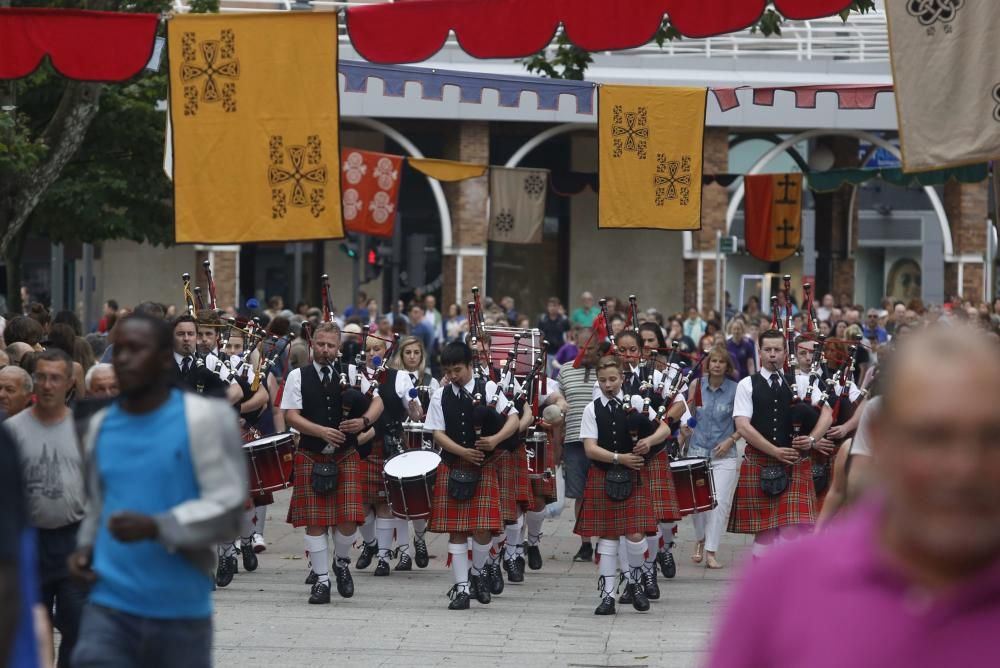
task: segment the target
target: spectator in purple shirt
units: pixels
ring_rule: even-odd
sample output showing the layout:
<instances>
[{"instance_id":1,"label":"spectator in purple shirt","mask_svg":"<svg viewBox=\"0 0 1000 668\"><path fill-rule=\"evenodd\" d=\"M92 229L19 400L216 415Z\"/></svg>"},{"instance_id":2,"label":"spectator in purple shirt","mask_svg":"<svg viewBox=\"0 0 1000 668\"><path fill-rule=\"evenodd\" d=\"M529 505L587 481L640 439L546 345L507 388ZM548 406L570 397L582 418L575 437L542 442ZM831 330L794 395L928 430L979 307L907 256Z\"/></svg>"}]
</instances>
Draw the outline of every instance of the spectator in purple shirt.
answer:
<instances>
[{"instance_id":1,"label":"spectator in purple shirt","mask_svg":"<svg viewBox=\"0 0 1000 668\"><path fill-rule=\"evenodd\" d=\"M756 348L752 339L747 336L745 324L742 319L733 319L729 325L729 336L726 342L727 349L734 361L738 380L751 375L756 372Z\"/></svg>"},{"instance_id":2,"label":"spectator in purple shirt","mask_svg":"<svg viewBox=\"0 0 1000 668\"><path fill-rule=\"evenodd\" d=\"M560 368L565 364L573 362L578 354L581 346L585 345L590 333L590 329L582 326L574 326L570 340L563 344L555 354L554 373L553 377L557 379Z\"/></svg>"},{"instance_id":3,"label":"spectator in purple shirt","mask_svg":"<svg viewBox=\"0 0 1000 668\"><path fill-rule=\"evenodd\" d=\"M924 666L1000 665L1000 647L992 636L1000 626L1000 411L1000 352L995 342L965 326L932 329L908 338L888 361L880 379L884 384L883 402L869 432L876 493L824 532L777 549L752 566L736 590L717 633L708 664L711 668L767 667Z\"/></svg>"}]
</instances>

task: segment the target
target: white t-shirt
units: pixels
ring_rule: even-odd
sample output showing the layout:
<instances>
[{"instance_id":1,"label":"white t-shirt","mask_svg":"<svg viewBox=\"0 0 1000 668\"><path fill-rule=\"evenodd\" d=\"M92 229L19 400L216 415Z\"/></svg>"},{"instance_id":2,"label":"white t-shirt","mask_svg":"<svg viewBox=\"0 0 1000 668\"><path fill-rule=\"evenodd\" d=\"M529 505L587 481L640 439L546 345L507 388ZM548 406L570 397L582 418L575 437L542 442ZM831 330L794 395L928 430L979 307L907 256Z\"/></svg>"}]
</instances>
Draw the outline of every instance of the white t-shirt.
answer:
<instances>
[{"instance_id":1,"label":"white t-shirt","mask_svg":"<svg viewBox=\"0 0 1000 668\"><path fill-rule=\"evenodd\" d=\"M851 455L861 455L870 456L872 455L870 442L871 438L871 424L877 417L877 413L880 407L881 401L881 397L873 397L868 400L862 413L850 452Z\"/></svg>"},{"instance_id":2,"label":"white t-shirt","mask_svg":"<svg viewBox=\"0 0 1000 668\"><path fill-rule=\"evenodd\" d=\"M444 431L446 427L443 413L442 402L444 392L453 392L457 397L459 390L452 383L436 390L432 396L424 423L424 431ZM498 413L502 413L507 408L509 403L503 393L499 392L497 384L492 381L487 381L485 385L485 395L482 400L488 404L496 397L497 402L495 409ZM465 391L472 394L475 387L475 378L464 386ZM511 404L508 415L518 415L517 409Z\"/></svg>"},{"instance_id":3,"label":"white t-shirt","mask_svg":"<svg viewBox=\"0 0 1000 668\"><path fill-rule=\"evenodd\" d=\"M303 406L301 387L301 368L290 371L284 387L280 409L285 410L293 409L301 410ZM355 365L348 365L348 382L353 385L358 375ZM366 394L370 387L370 381L362 374L361 379L361 391ZM330 369L332 382L340 383L332 365L328 365ZM322 379L322 365L313 361L313 366ZM372 396L378 396L377 389Z\"/></svg>"}]
</instances>

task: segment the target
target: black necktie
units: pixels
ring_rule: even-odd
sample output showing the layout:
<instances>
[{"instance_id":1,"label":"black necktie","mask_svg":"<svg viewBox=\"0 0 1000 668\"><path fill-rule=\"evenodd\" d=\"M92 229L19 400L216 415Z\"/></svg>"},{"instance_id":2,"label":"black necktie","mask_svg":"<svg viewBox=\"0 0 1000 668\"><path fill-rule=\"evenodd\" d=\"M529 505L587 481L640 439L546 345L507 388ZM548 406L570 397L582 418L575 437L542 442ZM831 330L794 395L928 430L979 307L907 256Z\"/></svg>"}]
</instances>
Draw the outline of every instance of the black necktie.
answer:
<instances>
[{"instance_id":1,"label":"black necktie","mask_svg":"<svg viewBox=\"0 0 1000 668\"><path fill-rule=\"evenodd\" d=\"M417 385L417 376L415 373L411 373L410 375L413 386L416 387Z\"/></svg>"},{"instance_id":2,"label":"black necktie","mask_svg":"<svg viewBox=\"0 0 1000 668\"><path fill-rule=\"evenodd\" d=\"M322 384L325 389L329 389L331 377L330 376L330 366L322 366Z\"/></svg>"},{"instance_id":3,"label":"black necktie","mask_svg":"<svg viewBox=\"0 0 1000 668\"><path fill-rule=\"evenodd\" d=\"M191 362L191 357L185 356L182 361L181 374L186 377L189 374Z\"/></svg>"},{"instance_id":4,"label":"black necktie","mask_svg":"<svg viewBox=\"0 0 1000 668\"><path fill-rule=\"evenodd\" d=\"M777 373L772 374L770 382L771 388L774 392L778 392L780 388L781 384Z\"/></svg>"}]
</instances>

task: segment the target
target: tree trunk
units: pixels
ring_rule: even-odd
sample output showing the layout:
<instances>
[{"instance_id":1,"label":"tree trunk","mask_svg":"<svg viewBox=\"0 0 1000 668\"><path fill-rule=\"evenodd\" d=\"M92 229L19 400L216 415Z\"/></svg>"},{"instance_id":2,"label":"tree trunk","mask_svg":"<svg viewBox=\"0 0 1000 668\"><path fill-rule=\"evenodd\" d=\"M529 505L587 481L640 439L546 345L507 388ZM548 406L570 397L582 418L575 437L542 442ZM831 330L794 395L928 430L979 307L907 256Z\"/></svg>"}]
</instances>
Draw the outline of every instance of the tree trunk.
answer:
<instances>
[{"instance_id":1,"label":"tree trunk","mask_svg":"<svg viewBox=\"0 0 1000 668\"><path fill-rule=\"evenodd\" d=\"M9 313L20 314L24 311L21 299L21 273L23 248L27 237L26 230L13 241L8 254L4 255L5 270L7 285L7 309Z\"/></svg>"},{"instance_id":2,"label":"tree trunk","mask_svg":"<svg viewBox=\"0 0 1000 668\"><path fill-rule=\"evenodd\" d=\"M72 159L84 140L87 130L98 113L102 84L72 81L67 84L57 108L41 137L42 142L48 149L45 159L34 169L20 177L10 190L8 206L0 207L0 229L4 230L0 243L0 256L10 259L12 248L25 227L30 216L46 191L59 177L66 164Z\"/></svg>"}]
</instances>

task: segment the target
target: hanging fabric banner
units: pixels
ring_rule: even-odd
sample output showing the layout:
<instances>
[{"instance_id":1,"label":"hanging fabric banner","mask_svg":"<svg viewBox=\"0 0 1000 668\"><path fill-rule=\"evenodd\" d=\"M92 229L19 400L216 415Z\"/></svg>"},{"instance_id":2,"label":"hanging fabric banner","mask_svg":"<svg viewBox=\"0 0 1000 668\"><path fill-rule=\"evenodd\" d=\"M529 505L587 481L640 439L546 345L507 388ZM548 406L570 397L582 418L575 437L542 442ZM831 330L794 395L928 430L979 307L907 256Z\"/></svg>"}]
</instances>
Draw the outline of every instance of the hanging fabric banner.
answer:
<instances>
[{"instance_id":1,"label":"hanging fabric banner","mask_svg":"<svg viewBox=\"0 0 1000 668\"><path fill-rule=\"evenodd\" d=\"M701 228L703 142L707 89L604 85L599 90L599 175L600 179L599 228L647 228L671 230L693 230Z\"/></svg>"},{"instance_id":2,"label":"hanging fabric banner","mask_svg":"<svg viewBox=\"0 0 1000 668\"><path fill-rule=\"evenodd\" d=\"M941 0L907 1L885 2L889 28L890 46L904 171L914 172L975 163L1000 157L1000 78L996 66L1000 56L1000 15L994 2Z\"/></svg>"},{"instance_id":3,"label":"hanging fabric banner","mask_svg":"<svg viewBox=\"0 0 1000 668\"><path fill-rule=\"evenodd\" d=\"M525 244L541 242L544 219L548 177L548 170L520 168L490 167L490 218L488 236L490 241Z\"/></svg>"},{"instance_id":4,"label":"hanging fabric banner","mask_svg":"<svg viewBox=\"0 0 1000 668\"><path fill-rule=\"evenodd\" d=\"M901 187L942 185L952 180L962 183L980 183L989 177L988 164L978 164L946 169L912 173L907 173L898 168L868 169L839 169L813 173L808 176L809 188L816 192L833 192L845 184L856 185L878 178L888 184Z\"/></svg>"},{"instance_id":5,"label":"hanging fabric banner","mask_svg":"<svg viewBox=\"0 0 1000 668\"><path fill-rule=\"evenodd\" d=\"M169 20L170 98L175 204L175 233L177 242L231 243L343 238L340 184L336 167L339 161L337 67L337 15L333 13L290 13L270 14L180 14Z\"/></svg>"},{"instance_id":6,"label":"hanging fabric banner","mask_svg":"<svg viewBox=\"0 0 1000 668\"><path fill-rule=\"evenodd\" d=\"M343 209L344 223L347 231L382 237L392 238L397 209L403 156L346 148L341 153L341 186L343 194Z\"/></svg>"},{"instance_id":7,"label":"hanging fabric banner","mask_svg":"<svg viewBox=\"0 0 1000 668\"><path fill-rule=\"evenodd\" d=\"M745 230L746 246L751 255L765 262L779 262L793 255L801 244L802 173L750 175L745 177Z\"/></svg>"},{"instance_id":8,"label":"hanging fabric banner","mask_svg":"<svg viewBox=\"0 0 1000 668\"><path fill-rule=\"evenodd\" d=\"M406 159L410 166L429 177L445 182L453 182L483 176L486 172L488 166L484 164L469 163L449 160L410 157Z\"/></svg>"}]
</instances>

